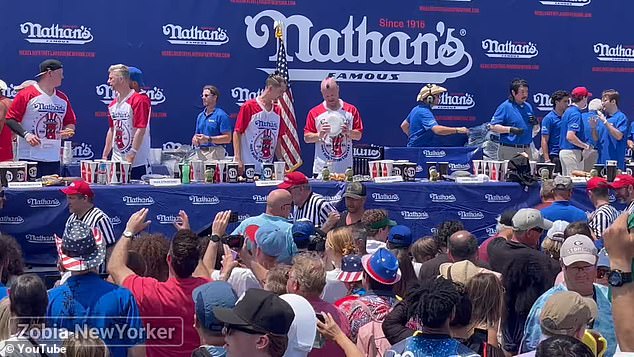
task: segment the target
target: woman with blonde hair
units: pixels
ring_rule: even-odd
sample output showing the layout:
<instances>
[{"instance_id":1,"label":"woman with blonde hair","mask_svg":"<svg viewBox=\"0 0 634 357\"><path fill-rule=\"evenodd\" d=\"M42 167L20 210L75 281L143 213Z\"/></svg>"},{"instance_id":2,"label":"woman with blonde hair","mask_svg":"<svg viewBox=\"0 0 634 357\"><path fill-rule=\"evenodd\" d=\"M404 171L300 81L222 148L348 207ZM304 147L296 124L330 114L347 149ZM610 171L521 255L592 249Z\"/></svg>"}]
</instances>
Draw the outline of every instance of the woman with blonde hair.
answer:
<instances>
[{"instance_id":1,"label":"woman with blonde hair","mask_svg":"<svg viewBox=\"0 0 634 357\"><path fill-rule=\"evenodd\" d=\"M110 353L103 340L88 336L81 336L81 334L74 334L65 341L63 345L63 352L60 353L60 357L109 357Z\"/></svg>"},{"instance_id":2,"label":"woman with blonde hair","mask_svg":"<svg viewBox=\"0 0 634 357\"><path fill-rule=\"evenodd\" d=\"M344 283L336 279L341 272L341 263L344 256L351 254L357 254L351 229L346 226L332 229L328 232L325 244L324 262L327 270L326 275L326 285L323 291L322 299L330 303L332 303L346 296L348 290Z\"/></svg>"}]
</instances>

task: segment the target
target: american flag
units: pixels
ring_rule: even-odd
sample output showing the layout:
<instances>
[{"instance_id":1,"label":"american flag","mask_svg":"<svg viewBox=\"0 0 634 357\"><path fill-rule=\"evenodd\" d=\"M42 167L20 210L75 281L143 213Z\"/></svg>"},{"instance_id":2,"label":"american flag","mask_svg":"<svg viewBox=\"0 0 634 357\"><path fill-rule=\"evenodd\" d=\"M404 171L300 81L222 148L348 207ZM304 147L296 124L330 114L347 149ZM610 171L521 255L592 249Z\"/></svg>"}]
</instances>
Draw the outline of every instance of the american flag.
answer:
<instances>
[{"instance_id":1,"label":"american flag","mask_svg":"<svg viewBox=\"0 0 634 357\"><path fill-rule=\"evenodd\" d=\"M289 171L293 171L303 164L297 129L297 121L295 116L292 91L291 92L290 83L284 43L280 35L278 38L278 46L276 70L287 82L287 89L278 101L281 111L282 124L280 129L281 131L281 153Z\"/></svg>"}]
</instances>

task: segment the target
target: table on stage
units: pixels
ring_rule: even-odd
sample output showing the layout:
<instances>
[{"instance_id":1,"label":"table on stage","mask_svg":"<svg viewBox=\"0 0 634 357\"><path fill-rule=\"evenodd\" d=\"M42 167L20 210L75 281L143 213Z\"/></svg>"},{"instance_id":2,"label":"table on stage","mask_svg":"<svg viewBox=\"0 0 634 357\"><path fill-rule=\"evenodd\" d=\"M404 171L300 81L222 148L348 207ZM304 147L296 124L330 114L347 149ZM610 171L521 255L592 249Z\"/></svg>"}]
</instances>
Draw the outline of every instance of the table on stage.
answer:
<instances>
[{"instance_id":1,"label":"table on stage","mask_svg":"<svg viewBox=\"0 0 634 357\"><path fill-rule=\"evenodd\" d=\"M463 222L467 229L481 239L495 232L496 217L504 210L513 207L533 207L540 203L538 185L524 189L517 183L458 184L449 182L411 182L413 183L367 184L368 194L366 208L382 208L388 210L391 218L411 228L415 237L431 235L440 223L447 220L458 220ZM121 234L130 215L141 208L149 208L150 232L160 232L170 237L176 232L172 224L181 208L188 213L193 231L200 232L211 223L217 211L228 209L236 211L241 219L263 213L265 209L266 195L275 187L260 187L247 183L241 184L193 184L170 187L156 187L148 185L94 186L95 204L111 217L117 235ZM47 187L40 189L22 190L6 189L7 200L0 216L0 232L16 237L22 245L27 263L34 264L54 264L56 257L53 234L61 235L69 213L67 200L58 187ZM345 184L338 182L312 182L314 192L324 195L342 212L345 208L342 197ZM584 191L586 185L579 185L573 197L576 205L591 212L592 208Z\"/></svg>"},{"instance_id":2,"label":"table on stage","mask_svg":"<svg viewBox=\"0 0 634 357\"><path fill-rule=\"evenodd\" d=\"M483 156L482 148L475 146L466 146L464 147L385 147L384 152L384 158L391 160L408 160L417 164L418 168L416 178L427 178L428 174L425 169L427 162L449 162L449 173L456 171L473 171L472 164L472 160L481 160Z\"/></svg>"}]
</instances>

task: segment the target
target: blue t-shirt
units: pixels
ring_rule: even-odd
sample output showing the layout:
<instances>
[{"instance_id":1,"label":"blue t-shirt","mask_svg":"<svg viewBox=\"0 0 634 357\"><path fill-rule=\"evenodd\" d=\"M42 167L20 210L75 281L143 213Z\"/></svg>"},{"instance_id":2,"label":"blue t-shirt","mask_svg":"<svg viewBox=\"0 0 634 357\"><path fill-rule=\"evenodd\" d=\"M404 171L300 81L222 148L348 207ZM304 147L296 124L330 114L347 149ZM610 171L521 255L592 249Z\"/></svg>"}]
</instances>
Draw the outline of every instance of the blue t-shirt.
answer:
<instances>
[{"instance_id":1,"label":"blue t-shirt","mask_svg":"<svg viewBox=\"0 0 634 357\"><path fill-rule=\"evenodd\" d=\"M630 130L628 119L622 111L617 111L615 114L607 118L607 122L623 134L622 140L618 140L611 135L607 127L600 121L597 128L599 139L597 147L599 156L598 157L598 164L604 164L608 160L618 160L618 166L621 170L625 170L625 154L627 143L627 137Z\"/></svg>"},{"instance_id":2,"label":"blue t-shirt","mask_svg":"<svg viewBox=\"0 0 634 357\"><path fill-rule=\"evenodd\" d=\"M1 300L8 296L8 288L6 287L0 282L0 300Z\"/></svg>"},{"instance_id":3,"label":"blue t-shirt","mask_svg":"<svg viewBox=\"0 0 634 357\"><path fill-rule=\"evenodd\" d=\"M532 141L532 127L529 123L529 118L533 113L532 106L526 102L524 104L520 105L515 102L510 100L506 100L498 106L491 120L491 125L500 125L525 129L522 135L508 134L500 134L500 142L502 143L518 145L529 145Z\"/></svg>"},{"instance_id":4,"label":"blue t-shirt","mask_svg":"<svg viewBox=\"0 0 634 357\"><path fill-rule=\"evenodd\" d=\"M566 137L568 132L571 131L575 132L578 138L582 142L586 142L585 126L582 117L581 110L577 106L571 105L564 113L561 121L560 144L560 150L580 150L582 149L568 141Z\"/></svg>"},{"instance_id":5,"label":"blue t-shirt","mask_svg":"<svg viewBox=\"0 0 634 357\"><path fill-rule=\"evenodd\" d=\"M580 221L587 222L588 218L586 212L575 206L571 205L569 201L555 201L549 206L541 210L543 217L551 221L562 220L570 223Z\"/></svg>"},{"instance_id":6,"label":"blue t-shirt","mask_svg":"<svg viewBox=\"0 0 634 357\"><path fill-rule=\"evenodd\" d=\"M62 285L49 291L49 302L47 310L47 317L51 325L67 329L74 334L78 331L90 331L94 328L98 329L99 336L109 348L112 356L121 357L126 357L128 348L144 342L143 324L139 314L139 308L131 292L126 289L102 280L97 274L90 273L82 275L72 276ZM122 347L109 347L116 345Z\"/></svg>"},{"instance_id":7,"label":"blue t-shirt","mask_svg":"<svg viewBox=\"0 0 634 357\"><path fill-rule=\"evenodd\" d=\"M233 130L232 123L230 118L225 111L219 108L215 108L211 114L207 115L205 109L198 115L196 125L196 134L203 134L207 136L216 136L230 132ZM199 146L206 147L218 146L210 142Z\"/></svg>"},{"instance_id":8,"label":"blue t-shirt","mask_svg":"<svg viewBox=\"0 0 634 357\"><path fill-rule=\"evenodd\" d=\"M453 357L480 356L455 339L448 335L424 334L417 332L411 337L409 337L402 341L397 343L389 348L384 355L386 357L407 356L416 357L425 357L429 356L440 357Z\"/></svg>"},{"instance_id":9,"label":"blue t-shirt","mask_svg":"<svg viewBox=\"0 0 634 357\"><path fill-rule=\"evenodd\" d=\"M433 114L429 105L421 103L413 108L405 120L410 123L409 137L407 147L420 147L433 146L435 135L431 129L438 124Z\"/></svg>"},{"instance_id":10,"label":"blue t-shirt","mask_svg":"<svg viewBox=\"0 0 634 357\"><path fill-rule=\"evenodd\" d=\"M541 128L541 132L542 136L549 135L548 142L549 155L558 155L560 149L559 145L560 141L561 125L561 117L553 110L545 116L542 121Z\"/></svg>"},{"instance_id":11,"label":"blue t-shirt","mask_svg":"<svg viewBox=\"0 0 634 357\"><path fill-rule=\"evenodd\" d=\"M582 120L584 124L584 132L586 140L586 142L596 148L597 144L592 135L592 129L589 123L589 121L592 117L596 117L598 112L594 111L587 111L589 112L582 113Z\"/></svg>"},{"instance_id":12,"label":"blue t-shirt","mask_svg":"<svg viewBox=\"0 0 634 357\"><path fill-rule=\"evenodd\" d=\"M282 255L278 256L277 261L286 264L292 264L292 258L297 254L298 250L294 242L292 234L292 225L288 220L281 217L274 216L263 213L263 214L245 219L236 227L232 233L232 235L240 234L246 237L253 232L248 232L248 226L255 226L259 227L267 224L271 224L279 228L281 231L286 232L285 236L287 249Z\"/></svg>"}]
</instances>

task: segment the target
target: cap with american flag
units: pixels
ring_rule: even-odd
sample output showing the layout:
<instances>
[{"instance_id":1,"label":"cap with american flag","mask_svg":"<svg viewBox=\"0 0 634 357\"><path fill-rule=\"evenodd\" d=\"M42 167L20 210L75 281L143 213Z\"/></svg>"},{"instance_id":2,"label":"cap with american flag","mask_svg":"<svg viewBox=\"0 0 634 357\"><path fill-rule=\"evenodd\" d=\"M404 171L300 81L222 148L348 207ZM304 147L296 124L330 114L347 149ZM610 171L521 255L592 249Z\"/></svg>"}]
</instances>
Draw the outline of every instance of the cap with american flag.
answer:
<instances>
[{"instance_id":1,"label":"cap with american flag","mask_svg":"<svg viewBox=\"0 0 634 357\"><path fill-rule=\"evenodd\" d=\"M278 101L281 111L281 119L282 124L280 128L281 134L280 144L282 157L286 164L289 171L293 171L302 165L301 152L297 130L297 122L294 111L293 98L291 89L284 42L282 38L283 34L283 23L276 21L274 25L276 30L276 36L278 44L276 72L286 80L287 84L287 89Z\"/></svg>"},{"instance_id":2,"label":"cap with american flag","mask_svg":"<svg viewBox=\"0 0 634 357\"><path fill-rule=\"evenodd\" d=\"M62 239L55 235L55 241L57 249L63 268L69 271L73 271L77 272L84 271L99 267L104 262L106 251L106 247L101 233L97 228L92 228L83 222L75 220L66 227Z\"/></svg>"}]
</instances>

